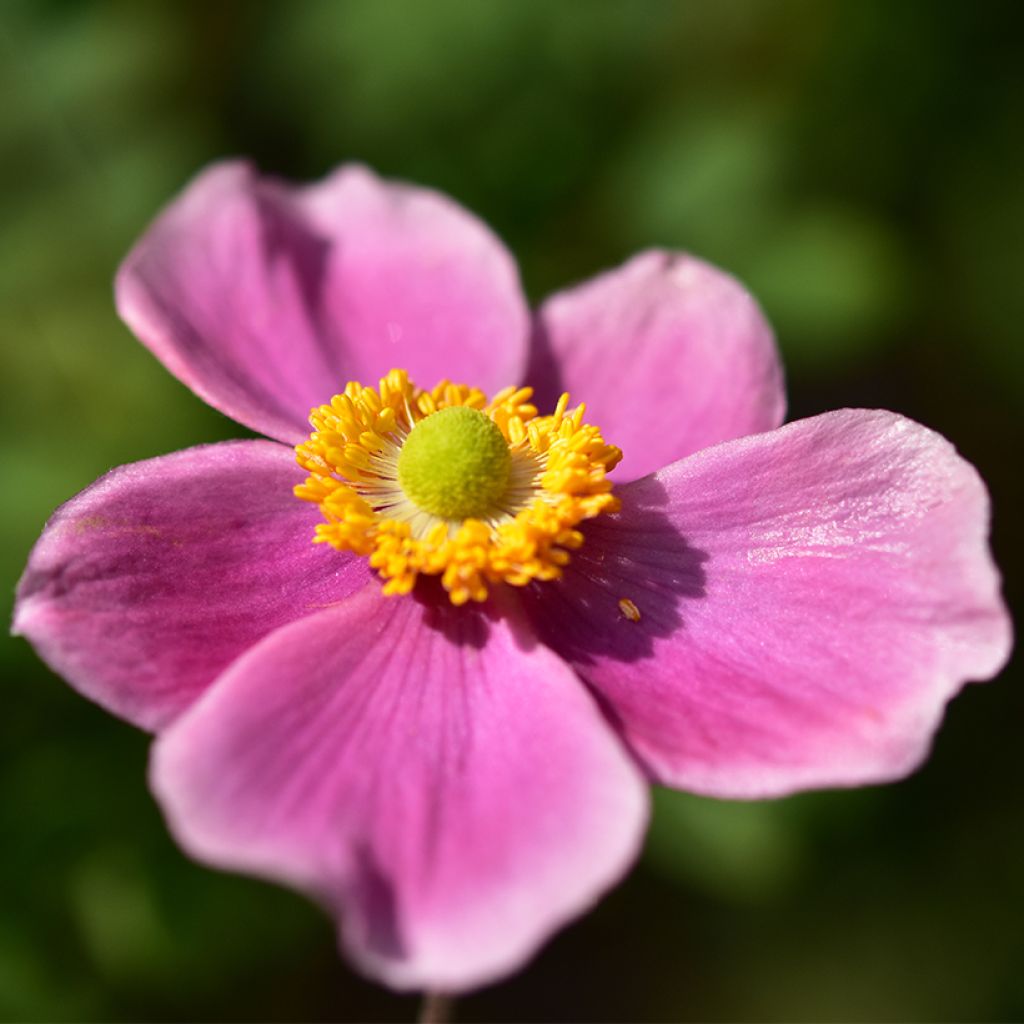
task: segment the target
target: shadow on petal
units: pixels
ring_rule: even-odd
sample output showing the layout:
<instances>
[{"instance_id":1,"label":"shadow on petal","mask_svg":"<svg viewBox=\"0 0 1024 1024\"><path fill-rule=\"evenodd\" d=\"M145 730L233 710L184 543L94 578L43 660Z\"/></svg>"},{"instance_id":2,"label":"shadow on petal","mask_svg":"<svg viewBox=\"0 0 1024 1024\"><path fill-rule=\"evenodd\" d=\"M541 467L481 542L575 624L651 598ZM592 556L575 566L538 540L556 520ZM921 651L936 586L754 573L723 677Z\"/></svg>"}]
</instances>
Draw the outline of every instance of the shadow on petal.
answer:
<instances>
[{"instance_id":1,"label":"shadow on petal","mask_svg":"<svg viewBox=\"0 0 1024 1024\"><path fill-rule=\"evenodd\" d=\"M438 577L420 576L411 597L424 607L423 627L442 634L447 641L458 647L481 650L486 646L491 630L491 622L497 617L498 613L491 602L481 605L472 603L458 607L452 604Z\"/></svg>"},{"instance_id":2,"label":"shadow on petal","mask_svg":"<svg viewBox=\"0 0 1024 1024\"><path fill-rule=\"evenodd\" d=\"M685 603L705 597L707 553L692 546L662 511L669 498L662 484L651 477L622 492L623 508L618 514L592 521L583 528L586 538L583 548L575 553L561 580L531 585L524 593L524 605L542 641L572 662L585 667L605 657L629 663L653 656L656 641L686 628ZM636 622L628 616L619 601L630 601L640 615Z\"/></svg>"}]
</instances>

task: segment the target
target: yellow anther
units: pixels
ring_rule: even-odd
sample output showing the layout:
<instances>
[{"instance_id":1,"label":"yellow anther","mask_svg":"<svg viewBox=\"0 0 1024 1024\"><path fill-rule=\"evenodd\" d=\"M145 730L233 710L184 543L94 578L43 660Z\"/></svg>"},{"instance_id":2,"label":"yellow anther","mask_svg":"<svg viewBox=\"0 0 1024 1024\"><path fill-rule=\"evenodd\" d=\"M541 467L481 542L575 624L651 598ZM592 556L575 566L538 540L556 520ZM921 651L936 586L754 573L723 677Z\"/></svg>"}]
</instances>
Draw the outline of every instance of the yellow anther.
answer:
<instances>
[{"instance_id":1,"label":"yellow anther","mask_svg":"<svg viewBox=\"0 0 1024 1024\"><path fill-rule=\"evenodd\" d=\"M314 541L363 555L385 580L385 594L409 594L421 574L439 576L453 604L486 600L489 585L502 582L516 586L557 578L585 537L576 527L585 520L619 508L606 475L621 458L621 451L605 442L598 428L583 423L584 405L568 410L569 395L562 394L551 416L539 416L529 387L500 389L490 401L479 389L442 380L429 392L416 387L402 370L391 370L374 389L352 381L328 403L310 411L311 437L296 448L298 462L311 475L294 489L298 498L318 504L326 521L317 526ZM477 415L507 452L489 451L474 460L459 448L457 466L432 467L429 454L405 458L405 487L398 466L414 428L441 410L464 407L466 414L451 421L472 425ZM623 615L636 622L640 612L624 598L618 603ZM463 495L463 502L437 497L450 492ZM440 489L422 485L435 478L444 480Z\"/></svg>"}]
</instances>

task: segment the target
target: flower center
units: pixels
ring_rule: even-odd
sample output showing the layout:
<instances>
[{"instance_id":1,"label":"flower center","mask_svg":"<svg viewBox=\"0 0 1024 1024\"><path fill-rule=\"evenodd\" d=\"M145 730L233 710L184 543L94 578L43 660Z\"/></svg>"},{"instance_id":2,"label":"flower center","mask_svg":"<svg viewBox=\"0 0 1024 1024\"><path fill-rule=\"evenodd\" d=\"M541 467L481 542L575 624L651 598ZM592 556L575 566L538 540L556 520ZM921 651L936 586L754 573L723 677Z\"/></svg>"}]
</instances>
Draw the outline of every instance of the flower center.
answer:
<instances>
[{"instance_id":1,"label":"flower center","mask_svg":"<svg viewBox=\"0 0 1024 1024\"><path fill-rule=\"evenodd\" d=\"M618 448L605 443L599 429L583 422L584 406L568 410L568 395L562 395L551 415L539 416L528 388L506 387L489 401L480 390L443 381L428 392L415 386L404 371L394 369L374 388L350 381L343 393L311 411L312 434L296 448L298 462L310 475L295 491L297 497L318 504L325 521L317 526L314 541L365 556L384 579L385 594L410 593L420 575L438 575L453 604L484 600L492 583L519 586L556 578L585 539L576 527L587 519L619 508L606 475L622 457Z\"/></svg>"},{"instance_id":2,"label":"flower center","mask_svg":"<svg viewBox=\"0 0 1024 1024\"><path fill-rule=\"evenodd\" d=\"M464 406L452 406L442 409L417 423L406 438L397 461L398 480L407 497L422 511L447 519L484 518L506 490L512 461L507 440L493 420L479 410Z\"/></svg>"}]
</instances>

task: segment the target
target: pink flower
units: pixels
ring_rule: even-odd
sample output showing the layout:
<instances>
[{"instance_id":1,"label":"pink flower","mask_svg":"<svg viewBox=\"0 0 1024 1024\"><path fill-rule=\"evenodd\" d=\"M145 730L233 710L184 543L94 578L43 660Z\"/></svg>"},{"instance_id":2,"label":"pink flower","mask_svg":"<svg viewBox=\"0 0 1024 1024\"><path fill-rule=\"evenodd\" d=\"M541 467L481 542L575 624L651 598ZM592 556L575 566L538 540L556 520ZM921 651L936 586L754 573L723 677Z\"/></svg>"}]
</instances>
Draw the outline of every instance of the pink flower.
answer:
<instances>
[{"instance_id":1,"label":"pink flower","mask_svg":"<svg viewBox=\"0 0 1024 1024\"><path fill-rule=\"evenodd\" d=\"M176 838L197 859L297 885L340 915L344 947L364 971L394 986L467 989L518 967L553 930L588 907L628 869L644 835L649 781L717 797L749 798L899 779L922 763L946 703L966 681L991 678L1007 659L1011 632L986 544L988 498L977 474L940 435L888 411L842 410L784 426L783 380L770 328L751 298L733 278L690 256L650 251L527 312L512 260L490 230L448 199L424 189L383 183L362 167L344 167L320 184L299 189L226 163L204 172L147 232L119 271L116 292L120 314L170 371L217 409L270 438L208 445L116 469L58 510L34 549L20 586L14 626L71 685L115 713L155 733L150 780ZM408 437L442 405L476 411L454 414L490 439L402 460ZM563 388L585 402L597 430L557 401ZM526 380L536 395L506 388L490 405L472 386L492 392ZM346 382L385 379L379 392L356 387L330 402ZM447 378L469 387L420 392ZM457 459L480 456L471 474Z\"/></svg>"}]
</instances>

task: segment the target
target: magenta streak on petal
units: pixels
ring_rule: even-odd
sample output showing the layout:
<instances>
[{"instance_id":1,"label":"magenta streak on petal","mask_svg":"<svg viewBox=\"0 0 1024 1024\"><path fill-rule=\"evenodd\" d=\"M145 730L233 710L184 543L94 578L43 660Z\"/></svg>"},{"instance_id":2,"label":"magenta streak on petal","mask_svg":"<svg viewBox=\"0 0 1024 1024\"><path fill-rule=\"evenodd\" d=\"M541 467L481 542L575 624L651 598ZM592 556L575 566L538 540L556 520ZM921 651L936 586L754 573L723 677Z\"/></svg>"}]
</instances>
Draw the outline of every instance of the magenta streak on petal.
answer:
<instances>
[{"instance_id":1,"label":"magenta streak on petal","mask_svg":"<svg viewBox=\"0 0 1024 1024\"><path fill-rule=\"evenodd\" d=\"M340 914L345 946L365 971L396 987L472 988L518 967L554 929L592 904L626 869L636 853L646 817L646 793L639 775L575 674L547 649L520 635L510 620L473 608L454 609L434 587L427 598L387 599L373 583L350 601L278 631L234 663L200 701L157 741L152 762L152 785L181 844L202 861L283 880L315 895Z\"/></svg>"},{"instance_id":2,"label":"magenta streak on petal","mask_svg":"<svg viewBox=\"0 0 1024 1024\"><path fill-rule=\"evenodd\" d=\"M891 412L841 411L798 422L770 433L719 445L621 489L622 513L587 526L587 542L560 583L530 591L526 603L542 637L591 683L627 741L658 782L718 797L764 797L814 787L863 784L902 777L923 761L947 700L968 680L990 679L1008 658L1011 630L987 546L988 498L975 470L940 436ZM616 607L619 597L632 599L642 619L631 623Z\"/></svg>"},{"instance_id":3,"label":"magenta streak on petal","mask_svg":"<svg viewBox=\"0 0 1024 1024\"><path fill-rule=\"evenodd\" d=\"M296 500L291 489L303 476L290 449L269 441L239 441L200 447L115 469L62 507L54 515L33 550L18 589L14 631L29 638L46 662L80 691L118 715L148 729L160 729L191 704L233 659L274 629L344 599L370 577L364 561L312 543L318 510Z\"/></svg>"},{"instance_id":4,"label":"magenta streak on petal","mask_svg":"<svg viewBox=\"0 0 1024 1024\"><path fill-rule=\"evenodd\" d=\"M493 390L521 380L526 357L528 316L513 259L485 225L449 199L427 189L386 183L361 166L344 166L320 184L303 188L260 176L244 163L223 163L202 172L151 226L121 266L116 283L117 306L123 319L168 368L204 400L241 423L290 444L304 437L310 408L327 400L353 378L370 384L394 367L404 368L426 388L445 377Z\"/></svg>"},{"instance_id":5,"label":"magenta streak on petal","mask_svg":"<svg viewBox=\"0 0 1024 1024\"><path fill-rule=\"evenodd\" d=\"M536 385L539 408L547 409L564 389L588 407L588 420L601 426L605 439L623 449L624 459L614 476L621 480L635 479L712 444L777 427L784 419L785 399L782 371L771 328L754 300L737 280L701 260L678 252L648 251L611 270L549 298L537 313L528 383Z\"/></svg>"}]
</instances>

